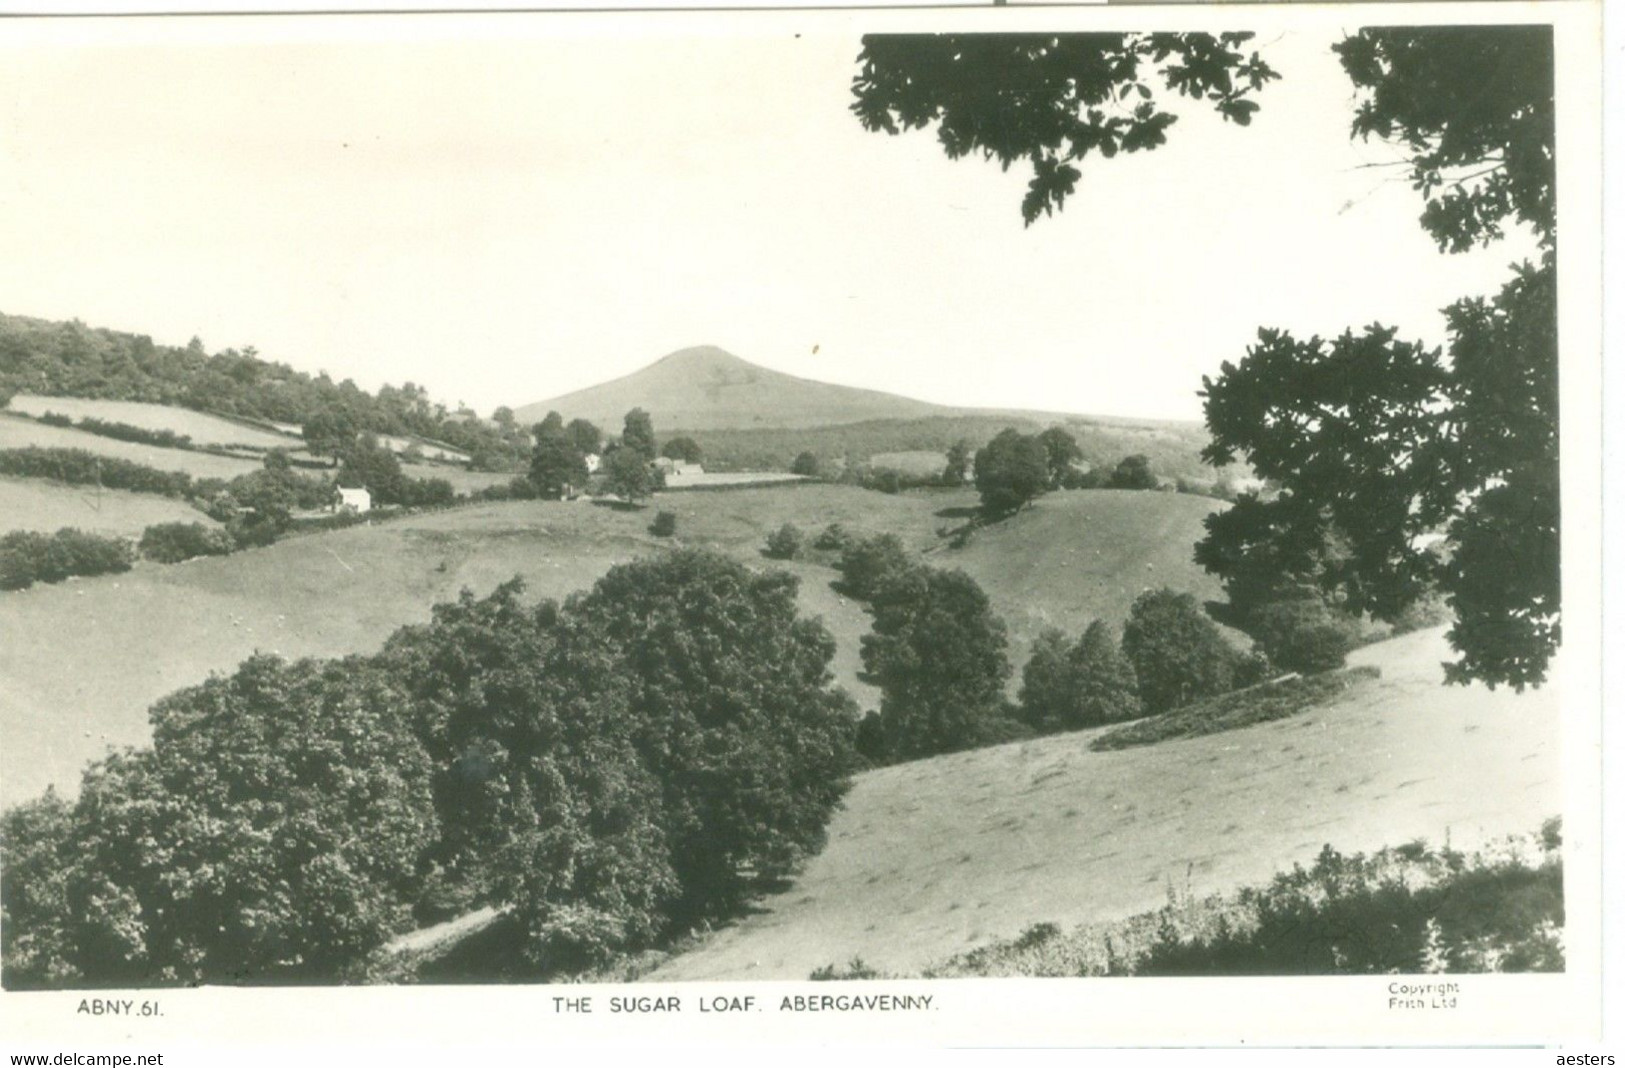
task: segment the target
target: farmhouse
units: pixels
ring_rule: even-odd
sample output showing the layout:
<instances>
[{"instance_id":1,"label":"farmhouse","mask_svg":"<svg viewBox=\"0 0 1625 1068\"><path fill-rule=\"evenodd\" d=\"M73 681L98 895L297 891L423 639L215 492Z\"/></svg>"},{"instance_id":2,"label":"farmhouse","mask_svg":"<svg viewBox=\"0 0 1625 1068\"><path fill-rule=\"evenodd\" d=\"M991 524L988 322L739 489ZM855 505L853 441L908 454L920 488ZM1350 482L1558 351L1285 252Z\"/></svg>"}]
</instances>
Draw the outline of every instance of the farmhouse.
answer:
<instances>
[{"instance_id":1,"label":"farmhouse","mask_svg":"<svg viewBox=\"0 0 1625 1068\"><path fill-rule=\"evenodd\" d=\"M372 503L370 492L365 488L346 488L340 487L337 492L338 496L333 509L335 513L364 513L371 511Z\"/></svg>"},{"instance_id":2,"label":"farmhouse","mask_svg":"<svg viewBox=\"0 0 1625 1068\"><path fill-rule=\"evenodd\" d=\"M669 477L674 476L678 478L704 474L704 467L699 463L685 461L662 456L657 458L654 462L655 467Z\"/></svg>"},{"instance_id":3,"label":"farmhouse","mask_svg":"<svg viewBox=\"0 0 1625 1068\"><path fill-rule=\"evenodd\" d=\"M583 458L587 470L589 474L597 472L600 468L602 460L601 456L597 453L586 453Z\"/></svg>"}]
</instances>

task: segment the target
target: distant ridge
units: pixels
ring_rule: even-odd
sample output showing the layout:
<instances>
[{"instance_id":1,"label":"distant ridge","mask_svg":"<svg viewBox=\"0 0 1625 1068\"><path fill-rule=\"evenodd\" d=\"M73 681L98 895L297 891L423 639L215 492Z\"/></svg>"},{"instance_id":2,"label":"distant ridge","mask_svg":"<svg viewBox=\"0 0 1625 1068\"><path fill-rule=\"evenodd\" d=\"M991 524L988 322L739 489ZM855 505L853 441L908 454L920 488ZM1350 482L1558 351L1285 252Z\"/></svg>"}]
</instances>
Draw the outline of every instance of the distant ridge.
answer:
<instances>
[{"instance_id":1,"label":"distant ridge","mask_svg":"<svg viewBox=\"0 0 1625 1068\"><path fill-rule=\"evenodd\" d=\"M714 346L697 346L676 351L637 372L588 388L516 408L515 415L523 426L540 421L550 409L559 411L566 419L587 418L610 432L617 431L626 412L636 406L649 411L659 432L737 429L758 427L793 429L889 419L910 419L956 414L965 411L878 391L818 382L755 365Z\"/></svg>"}]
</instances>

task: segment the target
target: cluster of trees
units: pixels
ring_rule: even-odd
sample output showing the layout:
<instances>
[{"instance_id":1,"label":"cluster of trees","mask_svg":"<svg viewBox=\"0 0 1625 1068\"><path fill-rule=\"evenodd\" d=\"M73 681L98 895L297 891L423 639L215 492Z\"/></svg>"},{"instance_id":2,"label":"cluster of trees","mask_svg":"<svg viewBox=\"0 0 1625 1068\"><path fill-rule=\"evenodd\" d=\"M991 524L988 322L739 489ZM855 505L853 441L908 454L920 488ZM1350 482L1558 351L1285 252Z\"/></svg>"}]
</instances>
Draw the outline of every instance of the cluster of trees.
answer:
<instances>
[{"instance_id":1,"label":"cluster of trees","mask_svg":"<svg viewBox=\"0 0 1625 1068\"><path fill-rule=\"evenodd\" d=\"M377 656L291 663L263 655L153 707L153 744L94 764L74 805L52 795L8 811L0 822L0 905L8 987L324 981L362 976L374 951L395 934L474 906L503 907L538 977L566 973L651 944L683 926L725 916L819 845L854 765L852 701L832 684L833 639L819 622L798 616L794 576L754 572L715 554L683 550L611 569L591 590L562 603L526 604L518 581L437 607L430 623L401 629Z\"/></svg>"},{"instance_id":2,"label":"cluster of trees","mask_svg":"<svg viewBox=\"0 0 1625 1068\"><path fill-rule=\"evenodd\" d=\"M52 534L30 531L12 531L0 537L0 590L18 590L27 588L36 582L55 583L76 576L88 576L127 571L134 562L134 551L128 539L90 534L74 528L63 528Z\"/></svg>"},{"instance_id":3,"label":"cluster of trees","mask_svg":"<svg viewBox=\"0 0 1625 1068\"><path fill-rule=\"evenodd\" d=\"M558 411L550 412L534 429L535 444L531 456L528 479L535 496L556 501L590 485L587 455L602 455L594 486L631 502L645 498L663 485L663 478L653 463L657 455L657 442L651 416L642 408L634 408L626 414L620 438L605 440L598 426L580 417L566 425ZM668 455L679 454L676 458L699 457L698 446L689 438L677 438L667 443Z\"/></svg>"},{"instance_id":4,"label":"cluster of trees","mask_svg":"<svg viewBox=\"0 0 1625 1068\"><path fill-rule=\"evenodd\" d=\"M1497 295L1462 299L1446 309L1449 358L1378 323L1328 339L1263 328L1243 360L1204 380L1206 422L1213 438L1202 459L1219 467L1241 458L1278 489L1269 500L1250 494L1211 518L1200 561L1226 581L1256 553L1281 562L1293 582L1310 581L1330 603L1392 622L1440 590L1457 616L1448 637L1460 657L1445 669L1449 681L1539 686L1561 637L1556 275L1554 45L1550 26L1364 28L1334 46L1354 90L1353 135L1390 143L1423 202L1420 225L1445 253L1493 245L1509 228L1522 227L1538 239L1538 261L1518 263ZM1157 148L1176 118L1157 103L1162 92L1208 100L1225 120L1245 125L1259 105L1253 97L1279 75L1245 46L1251 34L868 35L860 56L852 109L866 129L893 134L935 125L948 158L978 155L1033 169L1020 210L1026 225L1061 208L1077 189L1085 157ZM1443 557L1418 548L1419 535L1447 530L1455 551ZM1328 538L1345 542L1348 555L1329 566L1317 554ZM1138 97L1132 112L1103 104Z\"/></svg>"},{"instance_id":5,"label":"cluster of trees","mask_svg":"<svg viewBox=\"0 0 1625 1068\"><path fill-rule=\"evenodd\" d=\"M1055 490L1104 488L1138 490L1158 489L1159 481L1146 454L1134 454L1123 458L1109 471L1101 467L1079 468L1083 454L1075 438L1065 429L1057 426L1029 436L1012 427L1002 431L970 459L974 481L985 511L993 516L1013 513L1043 494ZM968 449L963 443L950 453L943 480L955 484L963 480Z\"/></svg>"},{"instance_id":6,"label":"cluster of trees","mask_svg":"<svg viewBox=\"0 0 1625 1068\"><path fill-rule=\"evenodd\" d=\"M491 423L462 418L430 399L425 388L411 383L383 386L373 395L347 379L336 383L324 373L312 376L261 358L253 347L208 353L198 338L183 347L159 345L146 336L88 327L78 321L56 322L0 314L0 401L19 392L167 404L209 412L304 426L316 423L318 444L325 426L342 438L364 433L414 435L443 442L471 455L477 468L488 470L518 470L530 448L523 430L513 424L512 412L498 409Z\"/></svg>"}]
</instances>

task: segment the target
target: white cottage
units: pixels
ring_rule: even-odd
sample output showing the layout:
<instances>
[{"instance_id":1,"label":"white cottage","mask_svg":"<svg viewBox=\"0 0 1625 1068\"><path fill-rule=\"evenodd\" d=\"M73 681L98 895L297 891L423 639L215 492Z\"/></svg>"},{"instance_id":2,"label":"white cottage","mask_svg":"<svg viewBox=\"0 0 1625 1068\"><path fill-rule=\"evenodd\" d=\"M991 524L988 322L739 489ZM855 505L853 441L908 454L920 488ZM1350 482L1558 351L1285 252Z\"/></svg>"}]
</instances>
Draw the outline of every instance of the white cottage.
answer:
<instances>
[{"instance_id":1,"label":"white cottage","mask_svg":"<svg viewBox=\"0 0 1625 1068\"><path fill-rule=\"evenodd\" d=\"M364 513L371 511L372 503L370 492L365 488L345 488L341 487L338 491L338 500L333 508L336 513Z\"/></svg>"}]
</instances>

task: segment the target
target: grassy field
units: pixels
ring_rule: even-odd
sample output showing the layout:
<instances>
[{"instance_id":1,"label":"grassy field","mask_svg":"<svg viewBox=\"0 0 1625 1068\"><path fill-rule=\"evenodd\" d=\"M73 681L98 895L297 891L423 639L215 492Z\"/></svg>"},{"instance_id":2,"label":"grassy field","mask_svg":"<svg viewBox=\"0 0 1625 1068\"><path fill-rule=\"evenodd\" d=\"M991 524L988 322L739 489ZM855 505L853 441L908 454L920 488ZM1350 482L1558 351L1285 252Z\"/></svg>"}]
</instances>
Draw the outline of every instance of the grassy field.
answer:
<instances>
[{"instance_id":1,"label":"grassy field","mask_svg":"<svg viewBox=\"0 0 1625 1068\"><path fill-rule=\"evenodd\" d=\"M51 426L20 417L0 414L0 449L29 447L81 449L98 455L124 459L166 471L183 471L197 478L210 477L229 479L259 469L262 465L258 459L228 457L181 449L172 449L122 441L76 429Z\"/></svg>"},{"instance_id":2,"label":"grassy field","mask_svg":"<svg viewBox=\"0 0 1625 1068\"><path fill-rule=\"evenodd\" d=\"M1162 906L1171 893L1205 895L1265 881L1295 862L1309 863L1327 842L1342 851L1367 851L1419 837L1466 848L1535 827L1562 808L1557 696L1551 689L1524 693L1442 686L1439 665L1448 652L1438 630L1408 635L1358 651L1352 661L1381 667L1383 677L1320 709L1236 731L1107 753L1090 752L1091 730L885 768L862 774L830 829L830 843L792 886L753 915L647 975L652 980L805 979L817 968L860 958L881 972L911 974L968 950L1048 922L1064 928L1126 917Z\"/></svg>"},{"instance_id":3,"label":"grassy field","mask_svg":"<svg viewBox=\"0 0 1625 1068\"><path fill-rule=\"evenodd\" d=\"M53 532L63 527L75 527L85 531L108 535L139 536L148 525L168 522L197 522L211 527L218 524L184 502L154 495L58 484L46 480L0 477L0 533L16 530Z\"/></svg>"},{"instance_id":4,"label":"grassy field","mask_svg":"<svg viewBox=\"0 0 1625 1068\"><path fill-rule=\"evenodd\" d=\"M879 453L869 457L869 463L876 468L892 469L906 474L918 476L929 476L940 475L946 465L947 459L946 453L933 450L911 450L907 451Z\"/></svg>"},{"instance_id":5,"label":"grassy field","mask_svg":"<svg viewBox=\"0 0 1625 1068\"><path fill-rule=\"evenodd\" d=\"M52 411L76 420L87 417L127 424L149 430L167 430L190 437L194 444L202 446L234 446L258 449L300 448L298 440L196 411L164 405L124 401L18 394L9 401L8 409L36 417Z\"/></svg>"},{"instance_id":6,"label":"grassy field","mask_svg":"<svg viewBox=\"0 0 1625 1068\"><path fill-rule=\"evenodd\" d=\"M561 596L588 587L610 566L673 543L711 546L760 567L766 534L791 521L811 534L836 521L855 533L895 532L917 553L940 545L941 513L967 510L976 500L968 490L889 495L839 485L802 486L662 495L653 507L631 511L583 503L509 502L469 507L287 540L267 548L167 567L143 563L127 574L0 595L0 802L10 803L39 793L49 783L72 793L84 764L111 746L145 742L147 706L166 693L232 667L258 649L294 656L333 656L374 649L401 624L426 619L433 603L450 599L464 586L483 593L519 573L536 596ZM1053 495L1013 521L1076 544L1092 565L1058 571L1047 584L1029 578L1019 554L972 549L924 554L922 560L965 568L988 587L996 609L1012 621L1013 646L1023 651L1043 621L1119 620L1141 584L1193 589L1204 580L1188 556L1207 502L1169 495L1095 491ZM862 607L829 588L835 571L818 559L781 564L801 576L803 610L822 617L837 639L836 675L865 708L878 705L877 692L858 682L858 641L870 624ZM647 530L656 509L673 511L679 520L675 539L654 538ZM1108 559L1127 573L1113 577L1088 547L1095 538L1112 544ZM1184 542L1178 552L1144 538L1154 535ZM980 537L994 542L1005 534L992 528Z\"/></svg>"}]
</instances>

